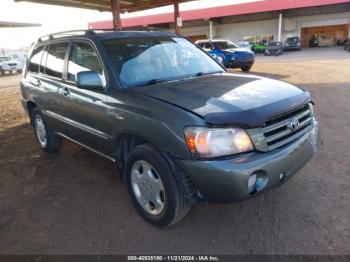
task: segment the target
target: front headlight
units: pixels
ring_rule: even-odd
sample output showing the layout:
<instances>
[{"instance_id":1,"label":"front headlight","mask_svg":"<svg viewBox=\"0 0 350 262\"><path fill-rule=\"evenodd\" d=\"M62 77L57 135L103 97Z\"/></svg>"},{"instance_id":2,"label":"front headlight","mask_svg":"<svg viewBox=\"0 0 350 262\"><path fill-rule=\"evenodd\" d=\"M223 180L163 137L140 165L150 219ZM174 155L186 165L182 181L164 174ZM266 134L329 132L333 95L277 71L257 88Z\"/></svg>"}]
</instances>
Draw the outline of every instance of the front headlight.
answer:
<instances>
[{"instance_id":1,"label":"front headlight","mask_svg":"<svg viewBox=\"0 0 350 262\"><path fill-rule=\"evenodd\" d=\"M247 133L243 129L237 128L218 128L196 127L186 127L185 132L186 142L189 149L193 155L200 157L214 157L231 155L244 152L250 151L254 149L250 138Z\"/></svg>"}]
</instances>

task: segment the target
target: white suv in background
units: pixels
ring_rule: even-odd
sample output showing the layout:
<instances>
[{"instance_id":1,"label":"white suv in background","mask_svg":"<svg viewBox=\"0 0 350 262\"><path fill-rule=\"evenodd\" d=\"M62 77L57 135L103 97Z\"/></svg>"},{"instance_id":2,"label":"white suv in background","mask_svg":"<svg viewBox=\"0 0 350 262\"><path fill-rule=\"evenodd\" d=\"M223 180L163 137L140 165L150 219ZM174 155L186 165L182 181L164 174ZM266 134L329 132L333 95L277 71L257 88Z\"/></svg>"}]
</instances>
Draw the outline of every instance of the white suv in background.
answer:
<instances>
[{"instance_id":1,"label":"white suv in background","mask_svg":"<svg viewBox=\"0 0 350 262\"><path fill-rule=\"evenodd\" d=\"M22 71L22 64L18 61L11 60L11 57L1 56L0 57L0 75L6 74L4 73L7 72L11 72L15 71L19 73L23 72Z\"/></svg>"}]
</instances>

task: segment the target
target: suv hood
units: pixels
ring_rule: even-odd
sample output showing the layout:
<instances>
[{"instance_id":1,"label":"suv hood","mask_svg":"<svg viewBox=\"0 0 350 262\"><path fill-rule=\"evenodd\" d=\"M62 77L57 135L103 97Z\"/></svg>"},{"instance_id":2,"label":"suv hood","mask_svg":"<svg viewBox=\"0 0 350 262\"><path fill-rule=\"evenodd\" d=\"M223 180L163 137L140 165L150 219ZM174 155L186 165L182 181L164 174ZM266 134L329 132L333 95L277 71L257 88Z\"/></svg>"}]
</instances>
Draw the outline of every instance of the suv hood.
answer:
<instances>
[{"instance_id":1,"label":"suv hood","mask_svg":"<svg viewBox=\"0 0 350 262\"><path fill-rule=\"evenodd\" d=\"M222 50L228 52L233 52L231 53L236 52L249 52L253 53L252 51L247 48L235 48L231 49L228 49Z\"/></svg>"},{"instance_id":2,"label":"suv hood","mask_svg":"<svg viewBox=\"0 0 350 262\"><path fill-rule=\"evenodd\" d=\"M194 113L205 119L208 124L218 125L227 124L232 124L244 127L256 127L263 126L268 119L300 107L310 101L309 93L289 84L275 80L254 76L237 75L225 73L198 77L179 81L174 81L134 88L135 91L162 101L169 103L186 110Z\"/></svg>"}]
</instances>

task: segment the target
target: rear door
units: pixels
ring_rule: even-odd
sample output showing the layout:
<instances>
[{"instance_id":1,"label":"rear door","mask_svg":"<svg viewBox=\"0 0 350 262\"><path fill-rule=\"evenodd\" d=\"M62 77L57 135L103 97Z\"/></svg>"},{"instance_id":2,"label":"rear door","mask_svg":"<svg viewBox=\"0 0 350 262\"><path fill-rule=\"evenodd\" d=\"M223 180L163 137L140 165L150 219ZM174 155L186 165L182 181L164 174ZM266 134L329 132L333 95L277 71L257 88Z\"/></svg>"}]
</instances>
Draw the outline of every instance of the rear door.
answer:
<instances>
[{"instance_id":1,"label":"rear door","mask_svg":"<svg viewBox=\"0 0 350 262\"><path fill-rule=\"evenodd\" d=\"M108 156L112 155L112 148L111 137L108 133L108 120L107 109L105 104L106 100L106 92L107 86L104 67L97 51L93 44L88 41L81 40L71 42L69 50L70 51L66 58L66 68L64 76L64 83L58 91L58 101L59 111L58 109L59 118L66 123L69 129L64 132L64 135L89 148ZM105 86L98 90L89 90L78 88L76 84L78 73L85 71L94 71L98 73Z\"/></svg>"},{"instance_id":2,"label":"rear door","mask_svg":"<svg viewBox=\"0 0 350 262\"><path fill-rule=\"evenodd\" d=\"M58 91L62 86L63 82L63 75L65 63L65 58L67 54L69 43L68 41L59 41L61 42L50 43L46 44L41 61L39 72L37 76L38 86L42 91L44 95L43 108L41 109L45 116L47 122L51 129L58 132L63 132L68 128L61 123L63 122L58 118L54 115L61 110L58 99Z\"/></svg>"}]
</instances>

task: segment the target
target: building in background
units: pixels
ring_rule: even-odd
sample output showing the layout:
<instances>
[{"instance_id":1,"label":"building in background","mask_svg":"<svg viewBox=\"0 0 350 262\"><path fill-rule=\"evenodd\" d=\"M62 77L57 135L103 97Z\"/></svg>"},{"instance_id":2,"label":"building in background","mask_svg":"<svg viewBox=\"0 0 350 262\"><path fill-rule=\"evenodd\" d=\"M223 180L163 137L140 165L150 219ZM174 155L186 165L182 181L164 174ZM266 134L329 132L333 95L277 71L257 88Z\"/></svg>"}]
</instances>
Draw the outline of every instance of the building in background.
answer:
<instances>
[{"instance_id":1,"label":"building in background","mask_svg":"<svg viewBox=\"0 0 350 262\"><path fill-rule=\"evenodd\" d=\"M314 36L321 36L331 40L328 42L334 45L340 43L349 37L350 11L350 0L253 0L248 2L236 4L191 10L184 10L179 12L184 23L180 33L188 37L194 41L196 40L210 38L222 38L231 40L236 42L240 41L247 40L254 44L275 40L276 41L284 41L287 37L299 36L302 42L302 46L307 47ZM122 20L123 27L127 29L144 29L151 28L152 30L173 31L173 13L162 14L130 17ZM112 21L89 22L89 28L93 29L104 28L112 28Z\"/></svg>"},{"instance_id":2,"label":"building in background","mask_svg":"<svg viewBox=\"0 0 350 262\"><path fill-rule=\"evenodd\" d=\"M0 44L0 56L5 57L3 56L11 58L11 60L18 61L23 65L25 61L28 55L28 54L30 47L25 47L17 49L11 49L3 48L3 46L1 46L1 41ZM0 30L4 28L15 28L36 27L40 27L41 25L42 24L32 23L17 22L9 21L0 21Z\"/></svg>"}]
</instances>

